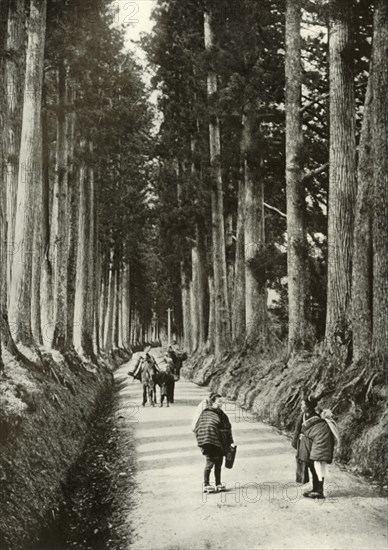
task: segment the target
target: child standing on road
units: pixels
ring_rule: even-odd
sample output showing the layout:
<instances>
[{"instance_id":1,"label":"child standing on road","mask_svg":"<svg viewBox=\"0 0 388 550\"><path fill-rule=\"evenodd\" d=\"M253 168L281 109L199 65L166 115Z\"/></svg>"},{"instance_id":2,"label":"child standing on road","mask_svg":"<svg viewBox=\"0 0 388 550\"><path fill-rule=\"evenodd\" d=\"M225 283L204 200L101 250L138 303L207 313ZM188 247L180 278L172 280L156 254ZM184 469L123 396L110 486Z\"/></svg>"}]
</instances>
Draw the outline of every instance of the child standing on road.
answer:
<instances>
[{"instance_id":1,"label":"child standing on road","mask_svg":"<svg viewBox=\"0 0 388 550\"><path fill-rule=\"evenodd\" d=\"M166 398L166 406L169 407L171 395L171 387L174 381L171 367L169 362L166 362L166 366L160 375L160 407L163 407L164 398Z\"/></svg>"},{"instance_id":2,"label":"child standing on road","mask_svg":"<svg viewBox=\"0 0 388 550\"><path fill-rule=\"evenodd\" d=\"M233 441L231 425L227 415L221 410L222 397L218 394L211 394L207 401L207 405L199 416L194 429L198 445L206 459L204 474L204 493L218 492L226 490L225 484L221 483L221 474L223 458ZM215 486L210 484L210 474L214 466Z\"/></svg>"},{"instance_id":3,"label":"child standing on road","mask_svg":"<svg viewBox=\"0 0 388 550\"><path fill-rule=\"evenodd\" d=\"M338 431L335 423L330 415L330 411L323 411L319 415L317 410L318 401L312 396L308 397L303 397L301 405L302 415L297 425L292 443L293 447L297 450L297 470L296 481L300 483L305 483L309 481L309 476L308 472L310 469L312 480L312 489L303 493L303 497L318 499L324 499L324 482L326 475L326 465L332 463L335 442L338 437Z\"/></svg>"}]
</instances>

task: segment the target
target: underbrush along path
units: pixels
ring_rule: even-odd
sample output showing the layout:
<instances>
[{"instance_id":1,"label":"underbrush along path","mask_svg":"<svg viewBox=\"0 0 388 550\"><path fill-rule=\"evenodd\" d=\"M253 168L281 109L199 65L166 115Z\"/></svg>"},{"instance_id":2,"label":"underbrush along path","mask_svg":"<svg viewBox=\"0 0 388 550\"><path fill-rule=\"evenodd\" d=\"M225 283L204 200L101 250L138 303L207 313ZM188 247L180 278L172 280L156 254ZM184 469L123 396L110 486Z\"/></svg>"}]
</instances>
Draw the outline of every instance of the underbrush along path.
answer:
<instances>
[{"instance_id":1,"label":"underbrush along path","mask_svg":"<svg viewBox=\"0 0 388 550\"><path fill-rule=\"evenodd\" d=\"M134 530L130 550L257 549L387 549L386 500L376 493L377 489L334 466L330 466L325 501L316 501L303 498L301 486L295 483L295 454L288 439L273 428L250 417L234 403L227 403L224 409L232 422L234 439L238 446L236 461L233 470L223 469L223 480L228 488L226 493L206 495L202 494L202 480L204 461L191 430L191 420L195 407L209 392L183 379L176 383L175 402L170 408L148 405L142 407L142 385L127 375L129 365L123 365L114 375L120 383L118 426L122 431L133 430L137 452L135 508L127 516L128 527Z\"/></svg>"}]
</instances>

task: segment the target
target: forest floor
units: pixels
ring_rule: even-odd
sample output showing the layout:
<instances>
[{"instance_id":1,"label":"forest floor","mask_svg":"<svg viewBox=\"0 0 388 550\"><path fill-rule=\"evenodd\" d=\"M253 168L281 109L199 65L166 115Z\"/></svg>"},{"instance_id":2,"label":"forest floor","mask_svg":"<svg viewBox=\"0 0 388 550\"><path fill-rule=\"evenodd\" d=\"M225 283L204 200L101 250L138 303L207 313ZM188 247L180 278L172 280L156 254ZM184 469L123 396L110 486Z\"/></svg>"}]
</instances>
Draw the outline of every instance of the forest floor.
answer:
<instances>
[{"instance_id":1,"label":"forest floor","mask_svg":"<svg viewBox=\"0 0 388 550\"><path fill-rule=\"evenodd\" d=\"M122 498L134 502L125 520L132 537L128 547L132 550L251 549L387 549L387 501L376 487L332 465L330 469L326 489L327 498L321 502L302 497L302 487L295 483L295 457L288 438L275 429L250 417L233 402L225 403L225 410L232 422L234 438L238 448L235 466L230 470L223 469L223 480L228 488L226 493L203 495L202 476L204 461L191 430L191 420L195 407L209 392L183 379L176 384L176 401L170 408L141 407L141 385L127 375L128 365L123 365L114 375L120 385L118 418L119 428L124 435L129 431L134 434L136 464L134 478L135 493Z\"/></svg>"}]
</instances>

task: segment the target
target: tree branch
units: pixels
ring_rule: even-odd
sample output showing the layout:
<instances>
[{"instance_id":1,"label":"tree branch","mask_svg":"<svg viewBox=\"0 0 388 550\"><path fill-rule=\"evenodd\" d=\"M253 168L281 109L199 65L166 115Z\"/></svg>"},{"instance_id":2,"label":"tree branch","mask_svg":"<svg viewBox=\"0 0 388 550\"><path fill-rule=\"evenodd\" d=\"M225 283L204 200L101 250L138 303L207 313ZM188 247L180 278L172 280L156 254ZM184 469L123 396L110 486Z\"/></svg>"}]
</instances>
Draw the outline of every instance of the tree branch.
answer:
<instances>
[{"instance_id":1,"label":"tree branch","mask_svg":"<svg viewBox=\"0 0 388 550\"><path fill-rule=\"evenodd\" d=\"M317 168L307 172L303 175L303 181L305 181L311 178L316 176L325 171L329 167L329 163L325 163L325 164Z\"/></svg>"},{"instance_id":2,"label":"tree branch","mask_svg":"<svg viewBox=\"0 0 388 550\"><path fill-rule=\"evenodd\" d=\"M328 92L321 94L316 97L312 99L310 99L304 95L301 97L304 99L309 99L309 100L306 104L301 107L300 112L302 114L311 107L316 104L320 104L321 102L329 97L329 92ZM365 88L366 84L365 82L355 83L355 89Z\"/></svg>"},{"instance_id":3,"label":"tree branch","mask_svg":"<svg viewBox=\"0 0 388 550\"><path fill-rule=\"evenodd\" d=\"M287 215L275 207L272 206L264 202L264 206L267 208L276 212L281 216L285 218L287 218Z\"/></svg>"},{"instance_id":4,"label":"tree branch","mask_svg":"<svg viewBox=\"0 0 388 550\"><path fill-rule=\"evenodd\" d=\"M318 127L314 125L308 120L303 120L302 123L307 126L308 130L309 129L315 133L322 139L327 142L328 138L326 134L323 130Z\"/></svg>"},{"instance_id":5,"label":"tree branch","mask_svg":"<svg viewBox=\"0 0 388 550\"><path fill-rule=\"evenodd\" d=\"M323 26L327 24L328 14L328 7L324 4L320 3L316 3L310 0L305 0L303 4L303 8L307 13L311 13L318 16L322 21L321 25Z\"/></svg>"},{"instance_id":6,"label":"tree branch","mask_svg":"<svg viewBox=\"0 0 388 550\"><path fill-rule=\"evenodd\" d=\"M300 113L302 114L311 107L315 104L318 104L329 97L329 93L325 93L313 99L307 103L300 109Z\"/></svg>"}]
</instances>

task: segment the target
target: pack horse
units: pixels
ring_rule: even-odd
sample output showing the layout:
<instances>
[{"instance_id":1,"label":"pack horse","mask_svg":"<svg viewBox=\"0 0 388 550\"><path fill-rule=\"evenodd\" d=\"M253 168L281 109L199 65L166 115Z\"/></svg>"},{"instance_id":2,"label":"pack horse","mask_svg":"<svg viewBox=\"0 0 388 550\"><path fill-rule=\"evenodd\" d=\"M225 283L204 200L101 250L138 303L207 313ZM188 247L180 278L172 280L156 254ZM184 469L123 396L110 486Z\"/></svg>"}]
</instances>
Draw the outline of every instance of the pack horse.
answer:
<instances>
[{"instance_id":1,"label":"pack horse","mask_svg":"<svg viewBox=\"0 0 388 550\"><path fill-rule=\"evenodd\" d=\"M128 374L142 383L143 387L143 405L144 407L148 400L151 406L157 405L157 398L156 387L159 386L160 392L160 407L163 407L165 399L167 407L174 402L175 384L180 378L180 373L183 363L187 358L186 352L181 353L175 351L170 347L163 360L163 364L158 365L154 357L147 351L144 357L140 353L135 359Z\"/></svg>"}]
</instances>

